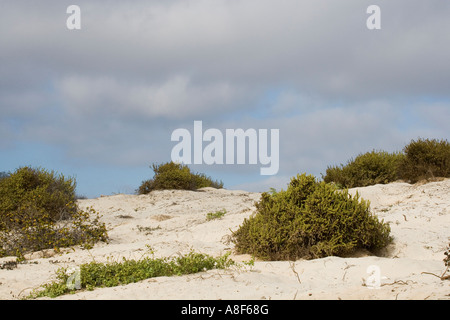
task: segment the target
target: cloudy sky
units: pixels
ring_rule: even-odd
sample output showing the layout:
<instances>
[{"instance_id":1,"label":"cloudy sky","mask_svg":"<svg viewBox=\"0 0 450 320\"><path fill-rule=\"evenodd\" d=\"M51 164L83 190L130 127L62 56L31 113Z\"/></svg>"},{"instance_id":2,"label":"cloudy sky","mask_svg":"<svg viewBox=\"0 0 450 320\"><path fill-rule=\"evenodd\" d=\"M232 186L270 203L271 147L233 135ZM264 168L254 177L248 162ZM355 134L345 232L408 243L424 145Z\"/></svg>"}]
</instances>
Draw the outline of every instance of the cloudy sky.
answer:
<instances>
[{"instance_id":1,"label":"cloudy sky","mask_svg":"<svg viewBox=\"0 0 450 320\"><path fill-rule=\"evenodd\" d=\"M148 165L170 161L174 143L170 134L179 127L193 131L194 120L202 120L204 129L279 129L280 168L276 176L260 176L260 165L190 165L191 169L223 181L226 188L264 191L270 187L283 188L292 176L305 171L320 177L328 166L343 163L360 153L377 149L397 151L417 137L450 139L450 2L439 0L342 0L216 0L48 1L0 0L0 171L12 171L23 165L40 166L77 178L77 193L90 197L115 193L132 193L142 181L154 175ZM66 25L67 6L77 4L81 10L81 30L69 30ZM381 8L381 30L368 30L366 8L373 3Z\"/></svg>"}]
</instances>

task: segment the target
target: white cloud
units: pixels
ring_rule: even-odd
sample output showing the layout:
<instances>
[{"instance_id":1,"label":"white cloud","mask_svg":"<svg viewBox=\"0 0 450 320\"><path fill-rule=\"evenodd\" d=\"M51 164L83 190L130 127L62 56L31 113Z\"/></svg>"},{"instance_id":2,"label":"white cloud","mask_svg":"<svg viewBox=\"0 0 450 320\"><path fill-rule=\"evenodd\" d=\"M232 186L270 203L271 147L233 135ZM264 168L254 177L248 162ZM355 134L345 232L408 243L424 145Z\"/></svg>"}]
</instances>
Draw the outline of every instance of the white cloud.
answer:
<instances>
[{"instance_id":1,"label":"white cloud","mask_svg":"<svg viewBox=\"0 0 450 320\"><path fill-rule=\"evenodd\" d=\"M67 76L57 85L63 104L71 115L83 116L109 114L126 120L142 117L149 119L159 117L178 119L202 116L207 116L218 111L225 112L236 107L237 102L243 95L243 91L225 82L221 83L200 84L194 83L186 76L175 76L162 83L136 83L105 77L96 78L77 76Z\"/></svg>"}]
</instances>

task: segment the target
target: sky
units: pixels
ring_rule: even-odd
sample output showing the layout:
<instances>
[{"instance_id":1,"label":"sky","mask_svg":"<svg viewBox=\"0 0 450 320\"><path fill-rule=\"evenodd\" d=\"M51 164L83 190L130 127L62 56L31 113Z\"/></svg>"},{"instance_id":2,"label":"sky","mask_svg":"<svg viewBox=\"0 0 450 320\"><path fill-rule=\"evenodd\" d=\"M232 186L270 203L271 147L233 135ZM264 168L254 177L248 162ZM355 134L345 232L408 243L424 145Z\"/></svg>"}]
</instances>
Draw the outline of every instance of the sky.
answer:
<instances>
[{"instance_id":1,"label":"sky","mask_svg":"<svg viewBox=\"0 0 450 320\"><path fill-rule=\"evenodd\" d=\"M399 151L414 138L450 139L450 2L439 0L341 0L145 0L124 1L42 0L38 1L0 0L0 171L12 171L22 166L42 167L75 178L77 182L77 193L87 197L134 192L143 180L152 178L151 164L169 162L176 142L170 140L173 130L184 128L193 133L194 121L201 121L204 129L213 128L225 133L227 129L279 129L279 169L276 175L266 176L260 174L261 164L237 164L189 165L192 171L204 173L216 180L222 180L225 188L258 191L286 188L291 177L304 172L320 178L328 166L338 165L361 153L374 150ZM374 4L380 7L380 29L367 29L367 8ZM80 7L80 29L69 30L67 8L74 4Z\"/></svg>"}]
</instances>

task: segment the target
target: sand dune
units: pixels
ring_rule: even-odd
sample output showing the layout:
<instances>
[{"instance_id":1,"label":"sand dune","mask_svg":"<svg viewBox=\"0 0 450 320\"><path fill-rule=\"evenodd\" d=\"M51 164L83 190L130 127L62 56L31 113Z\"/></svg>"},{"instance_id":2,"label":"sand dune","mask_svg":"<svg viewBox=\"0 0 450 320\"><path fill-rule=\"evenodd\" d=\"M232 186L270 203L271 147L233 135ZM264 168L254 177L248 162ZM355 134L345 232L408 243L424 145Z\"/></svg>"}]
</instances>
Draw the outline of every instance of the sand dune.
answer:
<instances>
[{"instance_id":1,"label":"sand dune","mask_svg":"<svg viewBox=\"0 0 450 320\"><path fill-rule=\"evenodd\" d=\"M352 189L371 202L372 212L390 223L394 242L389 247L384 257L370 256L362 252L352 258L329 257L315 260L281 261L276 262L256 261L253 267L225 270L214 270L186 276L153 278L136 283L118 287L97 289L59 297L60 299L290 299L450 299L450 280L442 280L428 273L441 274L444 270L444 252L450 240L450 178L442 181L412 185L404 183L395 183ZM230 230L236 230L245 218L255 212L254 202L259 200L260 194L241 191L205 188L199 191L157 191L147 195L117 195L91 199L79 200L80 207L93 207L101 213L109 231L110 242L98 244L91 251L78 248L64 249L60 255L50 251L31 254L27 262L11 270L0 270L0 299L16 299L25 296L34 288L53 279L57 268L74 266L94 260L98 262L122 257L139 259L147 250L147 245L153 248L156 256L169 256L194 250L216 256L233 250L233 244L229 242ZM206 214L226 209L226 214L220 219L207 221ZM236 261L250 260L250 256L233 254L231 258ZM0 264L13 259L9 257L0 259Z\"/></svg>"}]
</instances>

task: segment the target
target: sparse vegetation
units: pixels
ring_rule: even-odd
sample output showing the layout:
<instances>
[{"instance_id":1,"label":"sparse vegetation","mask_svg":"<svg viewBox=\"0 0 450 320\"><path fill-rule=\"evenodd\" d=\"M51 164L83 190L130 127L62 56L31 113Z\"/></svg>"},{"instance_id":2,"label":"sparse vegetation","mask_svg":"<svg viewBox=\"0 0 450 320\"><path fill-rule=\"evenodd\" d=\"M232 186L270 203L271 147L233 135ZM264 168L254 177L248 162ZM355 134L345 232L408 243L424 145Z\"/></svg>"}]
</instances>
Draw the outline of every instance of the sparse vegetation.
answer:
<instances>
[{"instance_id":1,"label":"sparse vegetation","mask_svg":"<svg viewBox=\"0 0 450 320\"><path fill-rule=\"evenodd\" d=\"M128 284L155 277L168 276L178 276L200 272L213 269L224 269L233 265L234 261L229 258L230 253L215 258L208 255L191 251L190 253L171 258L163 258L145 257L138 260L132 260L124 258L120 262L116 261L112 261L105 263L92 262L83 264L79 267L79 289L92 290L99 287L110 287ZM77 290L73 285L70 278L74 271L67 268L60 268L57 272L55 281L44 285L30 294L26 299L32 299L40 297L49 297L53 298L64 294L73 293Z\"/></svg>"},{"instance_id":2,"label":"sparse vegetation","mask_svg":"<svg viewBox=\"0 0 450 320\"><path fill-rule=\"evenodd\" d=\"M0 256L11 255L23 259L25 253L51 248L56 249L69 246L78 245L89 247L98 241L107 241L107 234L105 225L99 221L100 215L93 209L80 210L75 203L75 180L40 168L22 167L0 181Z\"/></svg>"},{"instance_id":3,"label":"sparse vegetation","mask_svg":"<svg viewBox=\"0 0 450 320\"><path fill-rule=\"evenodd\" d=\"M369 210L369 203L356 196L351 196L347 190L338 190L334 185L323 182L319 182L311 175L302 174L292 178L287 190L271 194L263 193L260 200L256 205L257 211L255 215L245 220L238 230L233 233L233 240L238 253L247 253L266 260L277 260L305 258L318 258L332 255L341 256L349 254L360 248L375 251L384 247L391 241L389 225L377 219Z\"/></svg>"},{"instance_id":4,"label":"sparse vegetation","mask_svg":"<svg viewBox=\"0 0 450 320\"><path fill-rule=\"evenodd\" d=\"M150 235L153 231L158 230L162 229L161 228L160 226L155 227L151 227L149 226L145 227L138 225L137 226L138 231L144 233L146 235Z\"/></svg>"},{"instance_id":5,"label":"sparse vegetation","mask_svg":"<svg viewBox=\"0 0 450 320\"><path fill-rule=\"evenodd\" d=\"M207 213L206 217L208 221L210 220L219 219L223 217L226 213L226 210L224 209L217 211L213 213L214 212L211 212Z\"/></svg>"},{"instance_id":6,"label":"sparse vegetation","mask_svg":"<svg viewBox=\"0 0 450 320\"><path fill-rule=\"evenodd\" d=\"M223 188L223 183L218 181L214 181L209 177L200 173L192 173L188 166L172 162L160 164L161 165L153 164L152 168L155 173L153 179L143 181L137 192L139 194L147 194L154 190L176 189L189 190L196 190L204 187Z\"/></svg>"}]
</instances>

